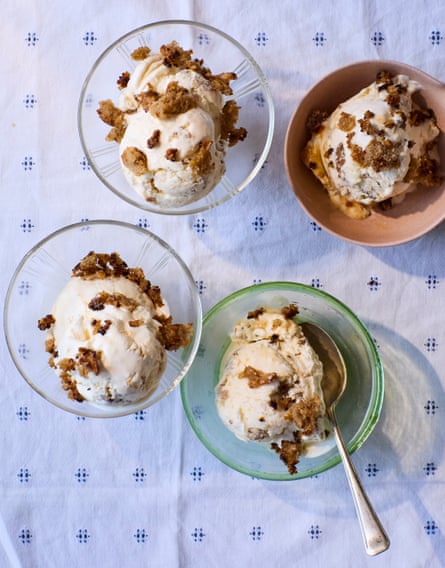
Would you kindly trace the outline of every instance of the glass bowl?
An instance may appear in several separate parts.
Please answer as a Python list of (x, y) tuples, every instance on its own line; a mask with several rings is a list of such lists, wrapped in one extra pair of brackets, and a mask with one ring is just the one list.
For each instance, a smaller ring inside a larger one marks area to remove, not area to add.
[(241, 441), (223, 425), (216, 408), (215, 399), (215, 387), (219, 379), (221, 360), (230, 342), (229, 335), (235, 323), (246, 316), (247, 312), (262, 307), (281, 308), (295, 302), (299, 306), (298, 322), (314, 322), (329, 333), (338, 346), (345, 360), (348, 376), (347, 388), (336, 410), (339, 425), (350, 453), (357, 450), (371, 433), (379, 418), (383, 401), (384, 387), (383, 369), (374, 341), (363, 324), (349, 308), (329, 294), (302, 284), (290, 282), (270, 282), (251, 286), (240, 290), (223, 299), (206, 314), (203, 321), (203, 331), (198, 354), (181, 387), (182, 402), (188, 419), (197, 436), (213, 455), (233, 469), (253, 477), (271, 480), (284, 480), (299, 479), (319, 474), (341, 462), (336, 446), (327, 444), (329, 448), (326, 453), (313, 457), (300, 457), (297, 474), (289, 474), (285, 465), (274, 451), (259, 443)]
[[(339, 69), (323, 78), (309, 90), (297, 107), (289, 123), (285, 140), (284, 157), (289, 183), (301, 205), (308, 215), (323, 228), (332, 234), (345, 240), (358, 244), (377, 247), (398, 245), (418, 238), (434, 228), (445, 219), (445, 122), (444, 85), (432, 77), (418, 69), (399, 62), (379, 60), (373, 60), (355, 63)], [(419, 188), (407, 194), (403, 200), (388, 210), (376, 210), (367, 218), (360, 220), (351, 219), (334, 207), (322, 185), (302, 161), (301, 154), (309, 138), (306, 126), (308, 116), (314, 110), (322, 110), (330, 113), (340, 104), (374, 81), (377, 73), (383, 69), (395, 74), (403, 74), (421, 84), (420, 96), (426, 106), (432, 108), (435, 114), (437, 123), (441, 131), (439, 139), (440, 174), (444, 176), (441, 186), (432, 188)]]
[[(130, 204), (148, 211), (165, 214), (192, 214), (217, 206), (239, 193), (253, 180), (263, 165), (271, 145), (274, 126), (274, 110), (270, 90), (262, 71), (247, 50), (235, 40), (223, 32), (205, 24), (181, 20), (168, 20), (145, 25), (128, 33), (109, 46), (95, 62), (82, 87), (78, 109), (78, 127), (83, 148), (90, 165), (98, 177), (110, 190)], [(146, 201), (130, 186), (121, 170), (118, 144), (104, 140), (110, 129), (97, 115), (99, 101), (110, 99), (117, 103), (119, 92), (116, 82), (121, 73), (127, 70), (131, 72), (135, 66), (135, 61), (129, 56), (135, 48), (147, 45), (154, 51), (175, 39), (184, 49), (192, 49), (194, 58), (203, 59), (205, 65), (215, 74), (231, 71), (235, 72), (238, 78), (231, 82), (233, 97), (241, 107), (237, 125), (245, 127), (248, 132), (246, 139), (226, 151), (226, 172), (218, 185), (206, 196), (188, 205), (166, 208)]]
[[(198, 347), (202, 328), (202, 314), (200, 300), (195, 283), (186, 265), (168, 245), (152, 233), (140, 228), (123, 222), (99, 220), (74, 224), (56, 231), (35, 245), (25, 256), (16, 269), (7, 291), (4, 313), (4, 326), (8, 348), (16, 367), (31, 387), (47, 400), (64, 410), (86, 417), (116, 417), (136, 412), (157, 403), (178, 385), (191, 365)], [(130, 267), (142, 267), (147, 279), (160, 287), (174, 321), (178, 323), (192, 323), (194, 332), (187, 348), (167, 352), (167, 366), (157, 389), (149, 398), (133, 404), (123, 405), (95, 405), (86, 401), (80, 402), (69, 399), (57, 374), (48, 364), (48, 355), (45, 351), (45, 333), (37, 328), (37, 320), (50, 313), (58, 295), (70, 279), (72, 268), (91, 251), (109, 253), (118, 252)]]

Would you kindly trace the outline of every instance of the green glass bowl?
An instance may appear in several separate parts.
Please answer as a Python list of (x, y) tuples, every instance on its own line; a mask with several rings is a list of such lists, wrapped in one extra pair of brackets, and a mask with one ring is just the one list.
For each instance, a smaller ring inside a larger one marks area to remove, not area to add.
[(298, 473), (291, 475), (276, 453), (260, 443), (241, 441), (225, 427), (218, 415), (215, 402), (215, 387), (219, 379), (221, 360), (230, 342), (229, 334), (237, 321), (246, 316), (247, 312), (260, 307), (279, 308), (293, 303), (299, 306), (299, 314), (296, 320), (313, 322), (328, 332), (337, 344), (344, 358), (348, 376), (347, 388), (337, 407), (338, 422), (350, 453), (356, 451), (370, 435), (380, 416), (384, 392), (384, 380), (382, 364), (375, 343), (363, 323), (346, 305), (327, 293), (302, 284), (290, 282), (270, 282), (247, 287), (232, 294), (215, 305), (204, 317), (201, 340), (196, 359), (180, 386), (183, 405), (188, 419), (196, 435), (213, 455), (233, 469), (250, 476), (271, 480), (288, 480), (305, 478), (326, 471), (339, 463), (341, 459), (335, 445), (325, 453), (316, 457), (302, 457), (298, 465)]

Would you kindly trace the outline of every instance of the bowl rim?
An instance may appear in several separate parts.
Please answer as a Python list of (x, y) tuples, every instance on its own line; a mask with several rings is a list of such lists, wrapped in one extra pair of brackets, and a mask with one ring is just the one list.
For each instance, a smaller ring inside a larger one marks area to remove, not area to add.
[[(371, 434), (379, 419), (383, 403), (384, 393), (384, 374), (383, 365), (374, 340), (364, 323), (348, 306), (334, 296), (326, 292), (298, 282), (281, 280), (265, 282), (248, 286), (233, 292), (218, 302), (203, 316), (202, 337), (205, 333), (205, 328), (211, 319), (228, 305), (249, 294), (255, 290), (290, 290), (302, 292), (323, 300), (337, 308), (355, 325), (360, 332), (367, 348), (369, 360), (375, 376), (367, 409), (362, 420), (360, 427), (354, 435), (348, 445), (348, 452), (351, 454), (360, 448)], [(199, 426), (199, 421), (193, 414), (186, 387), (188, 375), (180, 386), (181, 397), (184, 410), (191, 427), (202, 444), (220, 461), (231, 468), (241, 473), (257, 478), (276, 481), (287, 481), (307, 478), (327, 471), (341, 462), (341, 457), (338, 452), (321, 465), (292, 475), (288, 473), (270, 473), (258, 471), (240, 465), (222, 454), (203, 434)]]
[[(55, 230), (39, 241), (24, 255), (15, 269), (10, 279), (5, 296), (3, 311), (3, 324), (5, 339), (11, 358), (18, 372), (31, 388), (47, 401), (60, 409), (76, 415), (91, 418), (115, 418), (130, 415), (154, 405), (173, 391), (183, 379), (191, 366), (198, 350), (202, 332), (202, 306), (195, 282), (189, 268), (175, 250), (165, 241), (151, 231), (124, 221), (108, 219), (96, 219), (69, 224)], [(181, 370), (169, 387), (165, 389), (156, 396), (152, 396), (137, 403), (126, 406), (116, 406), (113, 411), (105, 414), (94, 412), (94, 406), (90, 405), (91, 410), (76, 409), (47, 395), (44, 390), (37, 386), (23, 369), (13, 347), (9, 333), (10, 309), (10, 300), (19, 275), (29, 259), (46, 243), (74, 230), (80, 229), (87, 226), (114, 226), (138, 232), (161, 245), (178, 263), (182, 270), (191, 290), (196, 290), (195, 296), (194, 316), (196, 320), (193, 343), (185, 348), (187, 355), (186, 360)]]
[(434, 224), (420, 229), (408, 236), (392, 239), (387, 242), (379, 242), (347, 236), (333, 229), (326, 223), (316, 218), (303, 200), (299, 196), (300, 192), (296, 189), (297, 185), (291, 174), (290, 163), (294, 160), (290, 143), (291, 133), (296, 123), (301, 106), (325, 81), (329, 81), (334, 76), (356, 68), (360, 69), (367, 65), (375, 65), (379, 67), (390, 66), (395, 68), (400, 67), (400, 73), (406, 73), (413, 72), (418, 75), (424, 76), (426, 80), (436, 83), (437, 87), (445, 86), (445, 84), (432, 75), (413, 65), (400, 61), (392, 59), (363, 59), (361, 60), (352, 62), (332, 70), (315, 81), (312, 85), (304, 94), (292, 112), (286, 131), (283, 150), (285, 167), (288, 182), (298, 202), (306, 214), (330, 234), (347, 242), (368, 247), (376, 248), (402, 245), (420, 238), (441, 224), (445, 219), (445, 210), (441, 216), (438, 216)]
[[(82, 148), (90, 166), (99, 180), (120, 199), (137, 208), (154, 213), (165, 215), (189, 215), (212, 209), (226, 202), (243, 191), (253, 180), (261, 169), (270, 151), (273, 139), (275, 126), (275, 110), (271, 90), (266, 76), (254, 58), (244, 46), (227, 33), (213, 26), (195, 20), (179, 19), (165, 19), (146, 24), (133, 29), (121, 36), (104, 49), (95, 60), (85, 78), (81, 88), (77, 108), (77, 128)], [(134, 198), (121, 192), (103, 176), (92, 159), (85, 138), (82, 123), (83, 109), (89, 84), (97, 68), (107, 56), (111, 52), (121, 43), (133, 36), (151, 28), (160, 27), (164, 25), (196, 26), (220, 36), (240, 50), (255, 71), (264, 92), (268, 114), (268, 127), (266, 140), (264, 146), (253, 167), (242, 183), (232, 189), (232, 191), (216, 202), (209, 205), (205, 204), (185, 210), (178, 208), (155, 208), (148, 202), (144, 201), (142, 197), (138, 201), (136, 192)]]

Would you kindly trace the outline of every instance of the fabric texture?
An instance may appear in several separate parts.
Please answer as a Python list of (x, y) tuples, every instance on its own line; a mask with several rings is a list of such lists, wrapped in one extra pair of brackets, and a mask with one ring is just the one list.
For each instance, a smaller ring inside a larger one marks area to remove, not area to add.
[[(368, 441), (353, 456), (354, 464), (391, 540), (390, 550), (372, 560), (365, 554), (356, 515), (341, 465), (322, 475), (295, 482), (262, 482), (231, 470), (211, 455), (195, 436), (186, 420), (178, 388), (154, 407), (134, 415), (112, 420), (81, 419), (55, 408), (33, 391), (20, 376), (8, 353), (4, 335), (0, 340), (1, 443), (0, 504), (0, 567), (112, 567), (190, 568), (268, 566), (438, 568), (445, 563), (444, 516), (445, 481), (444, 426), (445, 349), (444, 322), (445, 293), (444, 224), (408, 245), (374, 249), (345, 242), (320, 229), (303, 211), (289, 186), (284, 168), (283, 147), (287, 125), (297, 104), (312, 85), (334, 69), (362, 59), (390, 59), (413, 65), (445, 82), (445, 5), (441, 0), (381, 1), (243, 0), (102, 1), (3, 0), (0, 72), (3, 86), (1, 90), (0, 215), (1, 268), (0, 295), (3, 303), (10, 278), (25, 252), (57, 228), (86, 219), (119, 219), (148, 229), (167, 241), (188, 264), (199, 290), (204, 312), (233, 291), (258, 282), (289, 279), (320, 288), (346, 303), (366, 323), (379, 348), (385, 371), (385, 398), (381, 417)], [(121, 201), (99, 182), (83, 154), (76, 123), (78, 98), (85, 77), (98, 55), (118, 37), (143, 24), (170, 18), (192, 19), (215, 26), (235, 38), (251, 53), (269, 80), (276, 112), (276, 126), (270, 154), (258, 176), (240, 195), (212, 210), (198, 214), (172, 217), (147, 213)]]

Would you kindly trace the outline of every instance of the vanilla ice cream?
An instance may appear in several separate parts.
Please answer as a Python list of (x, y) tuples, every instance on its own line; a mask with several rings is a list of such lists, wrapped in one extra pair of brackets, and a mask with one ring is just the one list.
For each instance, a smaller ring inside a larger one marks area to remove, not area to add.
[(378, 203), (385, 202), (386, 208), (397, 202), (397, 197), (414, 188), (418, 184), (433, 186), (439, 184), (438, 167), (437, 140), (440, 133), (431, 110), (422, 108), (415, 102), (413, 95), (421, 89), (421, 85), (404, 75), (393, 76), (386, 72), (382, 72), (377, 75), (377, 80), (354, 96), (338, 106), (329, 117), (318, 111), (310, 116), (312, 136), (305, 149), (303, 158), (305, 163), (321, 181), (334, 204), (351, 218), (365, 218)]
[(301, 328), (295, 321), (296, 307), (292, 305), (282, 310), (262, 309), (249, 313), (246, 318), (236, 324), (231, 335), (231, 345), (223, 361), (219, 383), (216, 388), (216, 404), (219, 415), (225, 425), (242, 441), (256, 441), (270, 445), (287, 465), (290, 473), (295, 473), (300, 454), (305, 454), (309, 446), (326, 438), (327, 424), (321, 384), (323, 374), (323, 366), (318, 356), (305, 337)]
[(73, 275), (59, 295), (50, 314), (39, 320), (39, 328), (47, 331), (46, 349), (50, 354), (50, 365), (55, 369), (70, 397), (79, 401), (86, 400), (93, 403), (127, 404), (137, 402), (150, 396), (156, 389), (166, 366), (166, 349), (176, 349), (188, 343), (191, 329), (189, 325), (172, 324), (159, 289), (146, 280), (141, 269), (128, 268), (118, 255), (97, 254), (92, 252), (73, 269)]
[(107, 139), (119, 142), (122, 170), (129, 183), (145, 200), (155, 203), (162, 207), (179, 207), (195, 201), (207, 195), (219, 182), (225, 172), (225, 156), (227, 147), (246, 137), (245, 128), (235, 128), (239, 108), (233, 100), (226, 100), (225, 95), (233, 94), (229, 82), (237, 78), (234, 73), (224, 73), (215, 77), (200, 61), (191, 58), (192, 51), (184, 51), (175, 41), (166, 46), (162, 46), (159, 53), (153, 53), (147, 48), (140, 48), (133, 53), (133, 58), (138, 62), (132, 73), (122, 73), (118, 83), (122, 91), (116, 108), (110, 100), (100, 102), (99, 116), (113, 128)]

